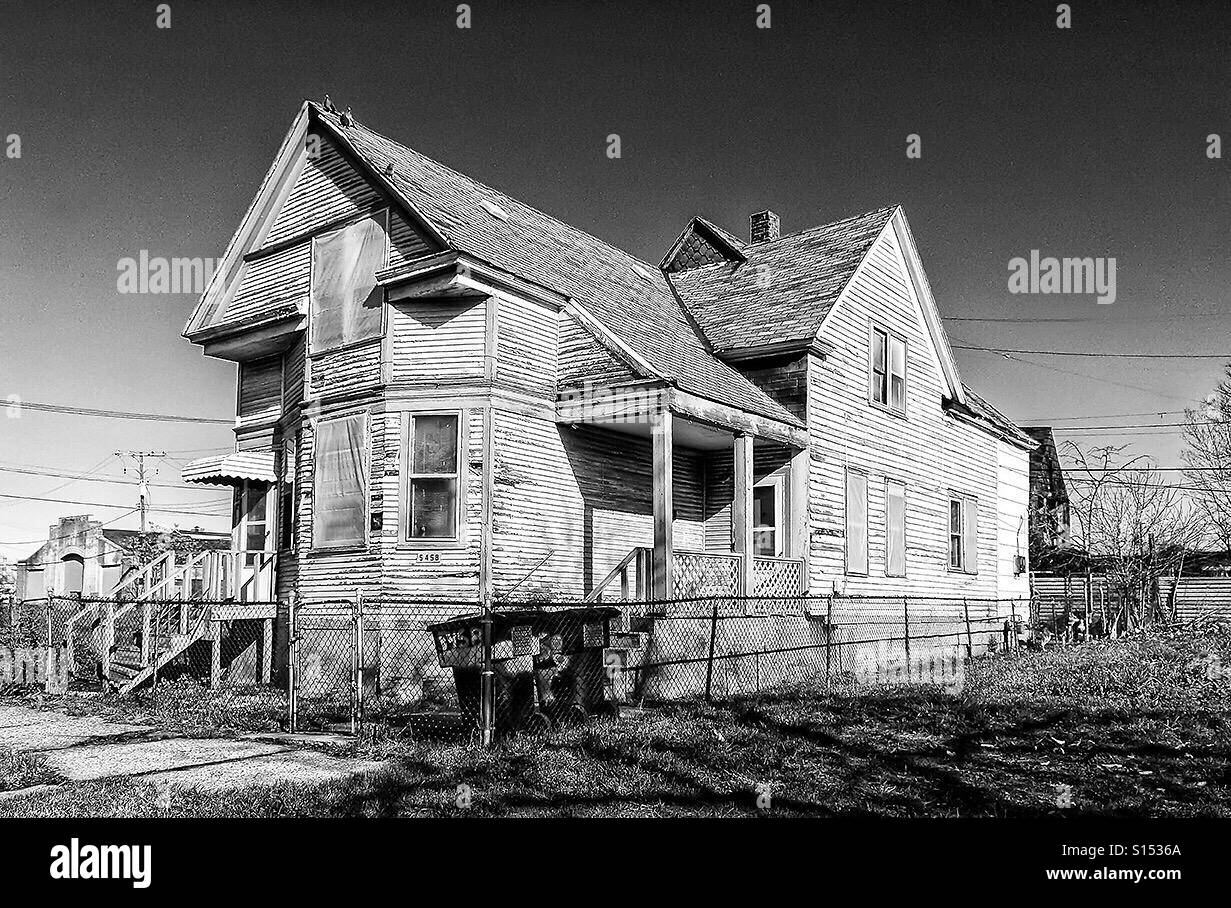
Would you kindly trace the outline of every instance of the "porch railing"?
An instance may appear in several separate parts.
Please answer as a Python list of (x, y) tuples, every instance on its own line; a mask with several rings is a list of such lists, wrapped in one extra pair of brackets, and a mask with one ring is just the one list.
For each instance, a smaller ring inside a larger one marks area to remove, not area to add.
[[(673, 553), (673, 598), (686, 599), (714, 596), (737, 597), (740, 587), (740, 558), (736, 554), (677, 551)], [(594, 587), (586, 600), (613, 602), (623, 601), (642, 602), (650, 600), (652, 548), (636, 547)], [(749, 587), (751, 596), (766, 599), (798, 597), (806, 591), (802, 559), (757, 556), (752, 559), (752, 575)]]
[(752, 572), (751, 595), (759, 597), (797, 597), (805, 593), (805, 588), (802, 559), (757, 556), (753, 558)]
[(722, 553), (676, 552), (673, 557), (673, 580), (674, 598), (683, 599), (713, 596), (732, 596), (738, 594), (740, 563), (738, 555)]

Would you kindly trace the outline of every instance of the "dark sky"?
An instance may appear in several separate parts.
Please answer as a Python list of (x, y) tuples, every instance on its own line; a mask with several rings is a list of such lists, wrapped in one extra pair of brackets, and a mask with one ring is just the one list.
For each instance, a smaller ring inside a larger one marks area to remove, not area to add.
[[(772, 29), (756, 29), (755, 2), (472, 2), (473, 28), (457, 29), (455, 3), (171, 2), (172, 28), (155, 29), (155, 2), (0, 3), (0, 136), (21, 135), (23, 158), (0, 163), (0, 395), (60, 404), (228, 417), (234, 410), (233, 366), (205, 359), (179, 336), (194, 300), (190, 295), (119, 295), (116, 262), (147, 248), (152, 255), (220, 257), (303, 98), (330, 95), (367, 125), (655, 263), (694, 213), (746, 235), (749, 212), (770, 206), (788, 233), (893, 202), (904, 205), (944, 316), (1085, 321), (947, 323), (954, 342), (1016, 349), (1225, 353), (1231, 266), (1231, 158), (1207, 160), (1206, 135), (1231, 135), (1231, 3), (1073, 3), (1073, 29), (1057, 29), (1055, 2), (928, 3), (772, 2)], [(957, 351), (964, 379), (1020, 421), (1178, 410), (1208, 392), (1222, 368), (1219, 360), (1129, 360), (1023, 357)], [(84, 471), (116, 449), (165, 448), (182, 455), (231, 443), (229, 429), (81, 418), (26, 411), (20, 420), (0, 420), (0, 463)], [(1045, 254), (1116, 257), (1118, 300), (1101, 307), (1089, 296), (1017, 296), (1007, 293), (1008, 261), (1038, 248)], [(35, 538), (57, 514), (90, 508), (0, 500), (0, 542)], [(1179, 457), (1174, 430), (1113, 436), (1172, 465)], [(82, 481), (52, 495), (128, 504), (132, 489)], [(0, 491), (44, 495), (56, 479), (0, 473)], [(219, 500), (219, 491), (163, 490), (161, 504)], [(608, 133), (621, 135), (623, 157), (613, 162), (603, 153)], [(906, 136), (922, 136), (922, 159), (906, 159)], [(166, 463), (160, 481), (174, 481), (179, 464)]]

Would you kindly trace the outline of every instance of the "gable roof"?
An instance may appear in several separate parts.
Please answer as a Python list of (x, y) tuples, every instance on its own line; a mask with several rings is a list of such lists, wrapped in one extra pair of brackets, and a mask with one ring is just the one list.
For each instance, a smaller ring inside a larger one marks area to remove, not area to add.
[(450, 249), (473, 256), (497, 268), (536, 283), (574, 301), (604, 329), (612, 333), (630, 351), (630, 367), (647, 378), (664, 380), (687, 392), (796, 426), (803, 424), (738, 371), (715, 357), (673, 294), (660, 269), (353, 121), (344, 127), (340, 115), (310, 101), (304, 107), (309, 116), (308, 128), (319, 125), (369, 171), (367, 175), (404, 205), (411, 216)]
[(694, 216), (661, 261), (660, 268), (666, 272), (680, 271), (720, 262), (740, 263), (746, 259), (744, 252), (745, 244), (733, 235), (700, 216)]
[(717, 352), (809, 342), (816, 336), (824, 319), (897, 208), (893, 205), (767, 242), (743, 247), (744, 262), (712, 264), (671, 273), (668, 279)]
[(994, 432), (1003, 436), (1005, 440), (1032, 451), (1037, 447), (1037, 442), (1030, 434), (1019, 427), (1000, 411), (968, 386), (963, 385), (966, 396), (964, 407), (956, 403), (952, 406), (966, 410), (967, 414), (984, 423)]

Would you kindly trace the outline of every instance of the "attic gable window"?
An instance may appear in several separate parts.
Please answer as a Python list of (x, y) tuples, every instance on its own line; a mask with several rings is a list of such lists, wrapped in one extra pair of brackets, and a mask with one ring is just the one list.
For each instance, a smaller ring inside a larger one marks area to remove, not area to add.
[(309, 336), (309, 353), (318, 353), (381, 336), (383, 321), (383, 290), (377, 283), (376, 272), (385, 266), (387, 244), (386, 211), (313, 239)]
[(871, 333), (871, 379), (870, 398), (872, 403), (896, 413), (905, 415), (906, 344), (904, 339), (884, 329), (873, 327)]

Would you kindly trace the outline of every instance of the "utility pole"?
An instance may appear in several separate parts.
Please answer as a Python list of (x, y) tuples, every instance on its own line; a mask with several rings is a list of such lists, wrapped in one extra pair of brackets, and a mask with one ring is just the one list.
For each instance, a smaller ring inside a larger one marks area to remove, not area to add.
[(139, 496), (138, 507), (140, 514), (140, 531), (144, 534), (147, 530), (148, 486), (147, 484), (145, 458), (163, 458), (167, 456), (165, 452), (157, 451), (130, 451), (124, 452), (118, 451), (114, 453), (118, 457), (128, 456), (134, 458), (137, 462), (137, 473)]

